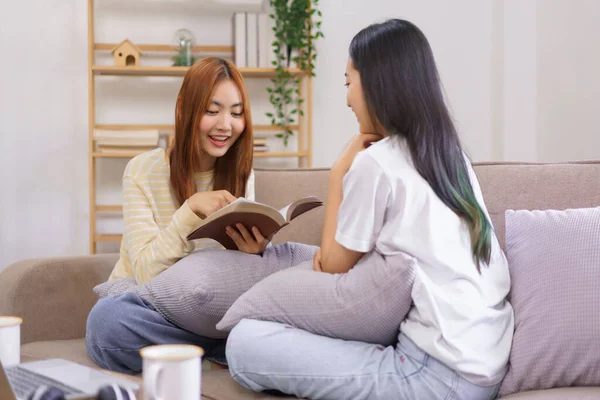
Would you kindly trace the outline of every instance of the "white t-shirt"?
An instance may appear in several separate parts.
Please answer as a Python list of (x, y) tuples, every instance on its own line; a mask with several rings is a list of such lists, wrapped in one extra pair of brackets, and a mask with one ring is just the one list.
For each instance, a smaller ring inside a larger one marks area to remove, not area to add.
[[(414, 304), (400, 329), (423, 350), (431, 356), (447, 365), (472, 383), (484, 386), (500, 383), (505, 373), (512, 340), (514, 320), (512, 307), (506, 299), (511, 285), (507, 261), (494, 234), (492, 238), (492, 256), (489, 266), (483, 264), (479, 275), (472, 253), (468, 226), (452, 210), (443, 203), (415, 168), (406, 142), (399, 138), (385, 138), (357, 155), (343, 182), (343, 199), (339, 212), (336, 239), (343, 247), (360, 252), (376, 251), (386, 256), (403, 252), (416, 258), (418, 263), (412, 294)], [(477, 200), (488, 216), (477, 179), (467, 159), (470, 178)]]

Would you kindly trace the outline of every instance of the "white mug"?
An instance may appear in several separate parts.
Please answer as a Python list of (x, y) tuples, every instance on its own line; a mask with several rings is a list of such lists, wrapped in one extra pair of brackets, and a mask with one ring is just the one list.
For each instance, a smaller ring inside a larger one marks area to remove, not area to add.
[(0, 316), (0, 360), (4, 366), (16, 365), (20, 363), (20, 326), (22, 322), (22, 318), (11, 316)]
[(143, 387), (145, 400), (199, 400), (201, 396), (201, 360), (204, 353), (202, 348), (194, 345), (174, 344), (172, 345), (156, 345), (143, 348), (140, 352), (143, 359)]

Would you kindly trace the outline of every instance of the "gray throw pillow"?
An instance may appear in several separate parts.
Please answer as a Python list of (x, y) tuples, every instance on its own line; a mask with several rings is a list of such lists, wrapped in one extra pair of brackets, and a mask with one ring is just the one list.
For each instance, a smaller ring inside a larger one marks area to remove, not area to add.
[(535, 211), (506, 211), (506, 252), (509, 264), (512, 285), (509, 300), (515, 313), (515, 330), (509, 360), (509, 367), (500, 389), (501, 397), (517, 392), (574, 386), (600, 386), (600, 290), (600, 208)]
[(295, 267), (278, 272), (262, 280), (237, 299), (217, 325), (217, 329), (229, 331), (241, 320), (245, 318), (285, 323), (316, 334), (348, 340), (353, 340), (388, 345), (396, 341), (400, 325), (412, 305), (411, 293), (416, 262), (413, 257), (403, 254), (384, 257), (374, 251), (365, 255), (352, 270), (344, 274), (332, 274), (312, 271), (312, 260)]

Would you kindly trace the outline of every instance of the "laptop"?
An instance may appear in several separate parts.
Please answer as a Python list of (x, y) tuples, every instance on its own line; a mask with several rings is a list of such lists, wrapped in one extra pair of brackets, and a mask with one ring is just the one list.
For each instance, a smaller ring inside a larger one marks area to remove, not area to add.
[(65, 394), (65, 399), (84, 399), (95, 398), (99, 389), (104, 386), (115, 384), (130, 392), (136, 392), (140, 386), (129, 380), (62, 359), (51, 359), (47, 360), (24, 363), (4, 368), (0, 360), (0, 400), (26, 400), (39, 386), (48, 386), (60, 388)]

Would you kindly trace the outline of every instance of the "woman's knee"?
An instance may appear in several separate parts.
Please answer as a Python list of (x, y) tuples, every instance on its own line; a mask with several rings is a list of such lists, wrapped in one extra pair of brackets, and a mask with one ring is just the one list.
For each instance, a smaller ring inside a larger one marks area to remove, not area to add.
[(100, 299), (92, 309), (88, 317), (86, 329), (86, 349), (91, 359), (103, 368), (126, 373), (136, 372), (138, 368), (136, 359), (138, 358), (138, 346), (132, 332), (128, 327), (128, 319), (136, 317), (134, 306), (120, 295), (116, 297), (107, 297)]
[(228, 337), (226, 347), (226, 354), (229, 366), (231, 370), (244, 370), (248, 368), (250, 364), (253, 364), (260, 359), (269, 359), (272, 353), (278, 352), (276, 348), (280, 338), (280, 333), (287, 329), (287, 325), (272, 322), (243, 319), (233, 328)]
[(247, 319), (242, 319), (232, 330), (228, 335), (227, 346), (228, 351), (236, 352), (245, 349), (253, 344), (262, 342), (263, 337), (272, 333), (272, 331), (278, 324), (271, 322)]
[(97, 302), (90, 312), (87, 320), (86, 331), (86, 339), (98, 342), (99, 341), (103, 342), (119, 336), (121, 321), (119, 310), (121, 306), (121, 302), (115, 297), (104, 297)]
[(110, 337), (111, 326), (116, 320), (110, 317), (111, 313), (116, 307), (116, 303), (112, 297), (106, 297), (99, 300), (94, 306), (88, 316), (86, 327), (86, 347), (88, 354), (96, 364), (103, 368), (108, 368), (102, 349), (106, 346), (106, 342)]
[(127, 294), (119, 296), (101, 298), (92, 309), (88, 317), (86, 331), (86, 339), (100, 345), (105, 348), (119, 348), (123, 349), (136, 348), (139, 344), (139, 320), (144, 319), (146, 310), (138, 297), (132, 294)]
[(261, 321), (250, 320), (244, 319), (237, 324), (230, 333), (227, 339), (226, 348), (226, 356), (230, 372), (233, 379), (246, 388), (253, 390), (261, 390), (253, 381), (252, 376), (246, 373), (252, 372), (252, 364), (257, 361), (255, 357), (261, 350), (257, 347), (261, 345), (259, 329)]

